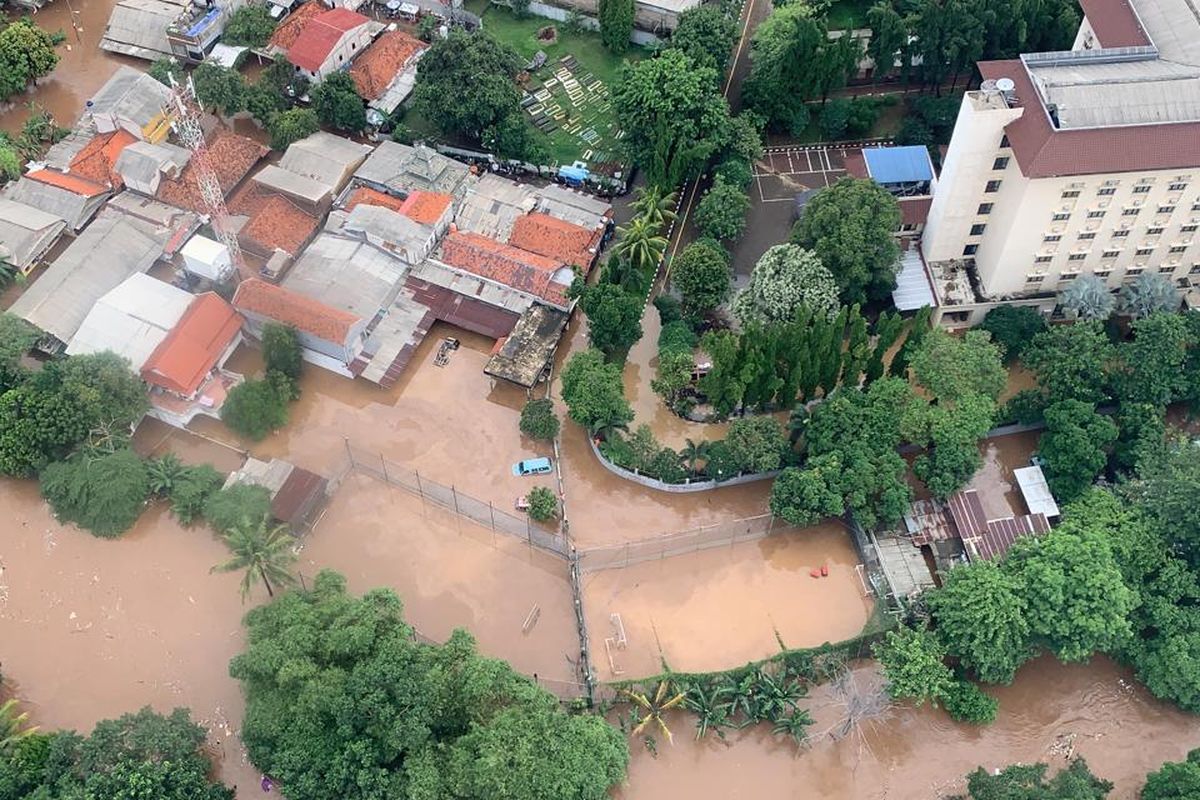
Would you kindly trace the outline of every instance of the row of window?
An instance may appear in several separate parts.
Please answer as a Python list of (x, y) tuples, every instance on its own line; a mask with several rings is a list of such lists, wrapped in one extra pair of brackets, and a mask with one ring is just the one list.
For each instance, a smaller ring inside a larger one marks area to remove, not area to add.
[[(1045, 273), (1034, 272), (1026, 275), (1026, 284), (1040, 284), (1046, 281), (1050, 276)], [(1146, 271), (1145, 266), (1131, 266), (1124, 271), (1124, 278), (1135, 277)], [(1180, 269), (1180, 265), (1164, 265), (1157, 268), (1158, 273), (1164, 275), (1173, 275)], [(1061, 273), (1057, 279), (1061, 282), (1071, 281), (1083, 274), (1078, 271)], [(1100, 278), (1108, 278), (1112, 273), (1112, 268), (1098, 268), (1091, 273)], [(1200, 263), (1191, 265), (1187, 274), (1192, 275), (1200, 275)]]
[[(1134, 252), (1137, 257), (1151, 256), (1155, 251), (1158, 245), (1151, 243), (1143, 243)], [(1174, 243), (1166, 250), (1170, 254), (1177, 254), (1185, 252), (1191, 245), (1191, 241)], [(1106, 259), (1119, 257), (1122, 248), (1110, 246), (1101, 251), (1101, 257)], [(1084, 260), (1093, 252), (1089, 250), (1081, 252), (1073, 252), (1068, 255), (1068, 261), (1079, 261)], [(972, 243), (964, 246), (963, 256), (973, 256), (977, 254), (979, 245)], [(1052, 261), (1056, 254), (1043, 254), (1035, 257), (1035, 263), (1048, 263)], [(1044, 239), (1045, 242), (1057, 242), (1062, 238), (1058, 236), (1049, 236)], [(1094, 238), (1095, 234), (1081, 234), (1079, 238), (1085, 240)], [(1127, 234), (1127, 230), (1114, 233)]]

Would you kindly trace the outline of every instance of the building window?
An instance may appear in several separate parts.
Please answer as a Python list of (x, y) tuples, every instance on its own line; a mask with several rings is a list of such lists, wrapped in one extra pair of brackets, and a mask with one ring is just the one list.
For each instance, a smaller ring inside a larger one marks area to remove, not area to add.
[(1092, 219), (1103, 218), (1106, 213), (1104, 210), (1093, 210), (1088, 212), (1087, 217)]
[(977, 210), (977, 215), (986, 215), (990, 214), (994, 206), (994, 203), (981, 203)]
[(1176, 208), (1174, 205), (1165, 205), (1158, 207), (1157, 213), (1162, 214), (1170, 214), (1174, 212)]
[(1129, 208), (1124, 208), (1122, 214), (1125, 216), (1136, 216), (1140, 211), (1140, 207), (1131, 207)]
[(1064, 221), (1069, 220), (1071, 214), (1067, 213), (1060, 212), (1054, 214), (1051, 221)]
[(1094, 271), (1094, 275), (1099, 278), (1106, 279), (1111, 273), (1111, 267), (1107, 267), (1102, 269), (1098, 269)]
[(1030, 284), (1038, 284), (1044, 281), (1046, 276), (1043, 274), (1028, 274), (1026, 280), (1026, 282)]
[(1169, 253), (1181, 253), (1186, 251), (1188, 245), (1174, 245), (1169, 248)]
[(1097, 194), (1101, 196), (1109, 196), (1114, 195), (1116, 191), (1116, 187), (1103, 187), (1098, 190)]
[(1053, 260), (1053, 256), (1049, 255), (1040, 255), (1035, 257), (1035, 263), (1047, 263)]
[(1117, 230), (1112, 232), (1112, 238), (1118, 238), (1127, 237), (1131, 231), (1128, 230)]
[(1078, 235), (1078, 239), (1082, 241), (1091, 240), (1095, 239), (1097, 233), (1093, 232), (1083, 232)]
[(1163, 227), (1159, 226), (1149, 226), (1146, 231), (1147, 235), (1159, 235), (1164, 231)]
[(1055, 234), (1045, 235), (1043, 241), (1047, 243), (1057, 242), (1061, 241), (1061, 235)]
[(1083, 252), (1081, 253), (1071, 253), (1068, 258), (1069, 261), (1080, 261), (1085, 259), (1089, 253)]
[(1169, 191), (1181, 191), (1186, 190), (1187, 184), (1182, 182), (1174, 182), (1169, 185)]
[(994, 159), (992, 170), (1003, 170), (1007, 168), (1009, 161), (1009, 157), (998, 157)]
[(1189, 275), (1200, 275), (1200, 262), (1192, 265), (1189, 271)]
[(1111, 258), (1115, 258), (1120, 255), (1120, 250), (1116, 249), (1107, 249), (1102, 252), (1102, 257), (1106, 259)]
[(1194, 223), (1189, 223), (1189, 224), (1181, 226), (1180, 231), (1183, 232), (1194, 232), (1198, 229), (1198, 225)]
[(1080, 190), (1067, 190), (1062, 193), (1061, 197), (1065, 199), (1076, 198), (1080, 196)]
[(963, 252), (963, 256), (972, 256), (976, 254), (978, 249), (978, 244), (969, 244), (964, 247)]
[(1136, 276), (1142, 274), (1144, 271), (1144, 266), (1138, 265), (1136, 266), (1132, 266), (1127, 269), (1125, 273), (1127, 277)]
[(986, 228), (986, 224), (973, 224), (970, 229), (969, 234), (971, 236), (979, 236), (983, 234)]
[(995, 193), (1000, 189), (1002, 182), (1001, 180), (991, 180), (986, 183), (985, 190), (986, 193)]
[(1059, 280), (1064, 282), (1071, 281), (1075, 279), (1079, 276), (1080, 272), (1064, 272), (1059, 276)]
[(1149, 256), (1153, 253), (1154, 247), (1140, 247), (1135, 250), (1135, 256), (1143, 257), (1144, 256)]
[(1000, 148), (1006, 148), (1010, 147), (1009, 139), (1006, 134), (1002, 136), (1000, 143)]
[(1149, 193), (1152, 187), (1148, 185), (1143, 184), (1143, 185), (1134, 186), (1133, 193), (1140, 194)]

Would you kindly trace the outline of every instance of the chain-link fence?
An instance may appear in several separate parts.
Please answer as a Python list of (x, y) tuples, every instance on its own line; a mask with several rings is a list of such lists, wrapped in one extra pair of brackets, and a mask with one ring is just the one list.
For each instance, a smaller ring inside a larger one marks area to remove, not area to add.
[(771, 514), (723, 522), (684, 531), (616, 545), (591, 548), (578, 551), (579, 568), (583, 573), (607, 569), (622, 568), (645, 561), (663, 559), (707, 549), (732, 545), (759, 539), (788, 527), (785, 523), (778, 523)]
[(379, 454), (358, 449), (347, 443), (346, 448), (352, 467), (404, 489), (493, 531), (509, 535), (543, 551), (564, 559), (569, 558), (570, 549), (566, 539), (553, 530), (540, 526), (527, 515), (519, 517), (496, 507), (492, 503), (474, 498), (452, 486), (448, 486), (421, 475), (417, 471), (389, 461)]

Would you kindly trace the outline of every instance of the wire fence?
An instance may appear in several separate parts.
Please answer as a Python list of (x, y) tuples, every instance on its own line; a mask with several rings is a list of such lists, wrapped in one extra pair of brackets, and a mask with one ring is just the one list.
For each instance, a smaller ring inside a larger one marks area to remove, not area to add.
[(519, 517), (495, 506), (490, 502), (477, 499), (452, 486), (443, 484), (421, 475), (417, 471), (389, 461), (380, 454), (358, 449), (346, 442), (346, 447), (351, 467), (379, 478), (390, 484), (400, 487), (495, 532), (502, 533), (526, 542), (531, 546), (565, 560), (570, 558), (570, 547), (564, 537), (536, 523), (527, 515)]
[[(766, 537), (778, 528), (774, 515), (766, 514), (758, 516), (723, 522), (675, 533), (615, 545), (578, 550), (578, 559), (581, 572), (623, 568), (646, 561), (659, 560), (713, 548), (729, 546)], [(789, 526), (780, 523), (779, 529)]]

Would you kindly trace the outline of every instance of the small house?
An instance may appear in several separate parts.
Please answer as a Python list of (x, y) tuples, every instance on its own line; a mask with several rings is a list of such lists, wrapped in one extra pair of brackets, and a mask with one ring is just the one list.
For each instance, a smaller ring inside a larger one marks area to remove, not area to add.
[(318, 81), (336, 71), (348, 68), (355, 57), (365, 50), (377, 30), (382, 27), (379, 23), (373, 23), (368, 17), (345, 8), (334, 8), (317, 15), (303, 27), (295, 41), (287, 51), (288, 60), (295, 66), (298, 72), (313, 81)]

